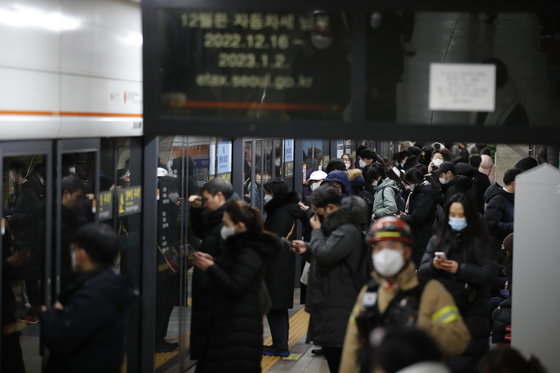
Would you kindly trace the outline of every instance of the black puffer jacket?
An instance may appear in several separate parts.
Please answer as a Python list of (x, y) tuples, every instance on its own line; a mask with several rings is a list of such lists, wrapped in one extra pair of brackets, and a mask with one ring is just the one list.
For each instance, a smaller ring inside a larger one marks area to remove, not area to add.
[[(276, 309), (278, 310), (292, 308), (293, 304), (295, 269), (295, 256), (293, 252), (287, 248), (281, 250), (276, 260), (267, 267), (265, 279), (272, 303), (271, 309)], [(266, 213), (265, 229), (270, 232), (274, 233), (280, 237), (286, 237), (291, 240), (295, 237), (295, 225), (298, 220), (304, 220), (306, 216), (304, 212), (298, 207), (299, 198), (296, 192), (290, 192), (279, 198), (275, 197), (263, 207)]]
[(413, 260), (417, 268), (424, 253), (426, 246), (432, 235), (432, 230), (436, 214), (436, 204), (443, 205), (445, 201), (443, 195), (440, 190), (428, 182), (424, 182), (416, 187), (410, 196), (409, 203), (409, 213), (400, 218), (410, 225), (414, 238)]
[(344, 200), (344, 207), (326, 217), (321, 229), (313, 229), (309, 246), (311, 253), (311, 262), (308, 286), (306, 309), (311, 315), (311, 331), (314, 343), (323, 347), (342, 347), (348, 320), (356, 298), (362, 284), (355, 283), (357, 269), (363, 256), (361, 251), (363, 247), (362, 228), (367, 220), (367, 205), (361, 198), (353, 196)]
[(445, 195), (446, 201), (449, 201), (452, 196), (458, 193), (464, 193), (468, 195), (475, 204), (477, 200), (477, 192), (475, 187), (471, 178), (461, 175), (457, 175), (447, 184), (442, 186), (442, 190)]
[(125, 317), (127, 307), (136, 300), (138, 293), (126, 277), (119, 275), (109, 268), (104, 267), (91, 271), (77, 278), (70, 289), (60, 296), (60, 302), (65, 306), (63, 310), (50, 309), (41, 315), (41, 335), (43, 343), (49, 348), (51, 354), (47, 364), (46, 372), (59, 373), (72, 373), (76, 372), (97, 373), (116, 373), (120, 372), (125, 350), (125, 342), (126, 326)]
[(503, 240), (508, 234), (513, 232), (514, 216), (514, 194), (506, 191), (502, 188), (498, 189), (494, 187), (492, 191), (488, 196), (488, 204), (486, 207), (484, 214), (484, 218), (488, 231), (492, 237), (494, 250), (499, 250), (500, 247)]
[[(485, 352), (488, 346), (488, 339), (490, 330), (489, 313), (489, 300), (490, 296), (489, 289), (496, 276), (496, 262), (483, 254), (489, 252), (488, 244), (477, 239), (472, 242), (466, 239), (466, 231), (456, 232), (452, 231), (449, 239), (441, 243), (440, 235), (434, 235), (429, 242), (418, 270), (418, 275), (423, 279), (436, 279), (442, 282), (447, 289), (451, 293), (472, 336), (471, 343), (463, 355), (474, 356), (479, 356)], [(458, 262), (459, 268), (455, 274), (435, 269), (433, 265), (434, 252), (441, 251), (446, 253), (447, 258)], [(482, 259), (477, 260), (474, 253), (475, 247), (480, 251)]]
[[(192, 208), (190, 212), (190, 222), (194, 233), (201, 241), (199, 250), (208, 253), (216, 258), (221, 254), (224, 244), (220, 234), (222, 223), (222, 218), (225, 205), (211, 212), (201, 208), (198, 209)], [(204, 334), (207, 327), (202, 321), (205, 314), (211, 311), (213, 305), (211, 296), (202, 289), (201, 285), (204, 281), (205, 274), (199, 269), (195, 267), (193, 271), (192, 284), (192, 299), (191, 322), (190, 347), (190, 355), (193, 360), (198, 359), (205, 343), (199, 336)]]
[(266, 267), (275, 257), (282, 248), (279, 239), (269, 234), (249, 232), (242, 232), (227, 239), (224, 253), (206, 273), (201, 288), (212, 300), (212, 309), (201, 315), (202, 331), (200, 337), (203, 344), (196, 370), (198, 372), (260, 372), (263, 328), (262, 317), (259, 300), (259, 292)]

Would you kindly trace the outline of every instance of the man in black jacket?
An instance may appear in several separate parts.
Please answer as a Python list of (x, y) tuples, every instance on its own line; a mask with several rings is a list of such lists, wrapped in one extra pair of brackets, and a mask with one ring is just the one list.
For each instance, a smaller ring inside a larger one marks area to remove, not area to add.
[(117, 274), (112, 267), (118, 252), (118, 237), (109, 225), (90, 223), (80, 228), (74, 238), (72, 246), (72, 267), (79, 275), (69, 288), (59, 296), (59, 300), (48, 310), (44, 305), (41, 317), (41, 336), (44, 344), (50, 351), (45, 373), (96, 372), (116, 373), (120, 372), (125, 350), (126, 310), (138, 297), (138, 292), (125, 276)]
[(516, 167), (506, 171), (503, 178), (504, 188), (497, 188), (489, 189), (489, 195), (486, 196), (488, 202), (484, 214), (484, 219), (490, 235), (492, 239), (492, 244), (496, 252), (499, 256), (499, 261), (503, 260), (502, 250), (500, 250), (501, 243), (508, 234), (513, 232), (514, 212), (515, 177), (524, 171)]
[[(201, 240), (198, 250), (209, 254), (215, 258), (221, 257), (224, 241), (221, 236), (222, 218), (226, 202), (233, 197), (233, 189), (231, 183), (225, 179), (215, 178), (205, 183), (201, 189), (201, 195), (191, 195), (188, 200), (190, 207), (190, 222), (194, 235)], [(206, 281), (206, 274), (196, 267), (193, 272), (192, 285), (192, 302), (190, 348), (190, 357), (195, 360), (200, 357), (209, 337), (209, 332), (201, 320), (204, 320), (204, 313), (213, 311), (212, 295), (204, 292), (201, 285)]]
[(455, 166), (451, 161), (444, 161), (437, 170), (433, 171), (433, 173), (438, 179), (442, 187), (442, 192), (444, 193), (446, 201), (449, 201), (452, 196), (458, 193), (464, 193), (468, 195), (475, 204), (476, 200), (476, 191), (470, 178), (457, 173)]

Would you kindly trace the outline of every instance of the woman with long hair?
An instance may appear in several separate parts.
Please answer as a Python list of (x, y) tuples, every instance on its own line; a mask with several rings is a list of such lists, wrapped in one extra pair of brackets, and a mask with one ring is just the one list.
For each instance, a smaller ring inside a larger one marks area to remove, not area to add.
[[(295, 254), (290, 250), (281, 250), (276, 260), (267, 266), (265, 280), (271, 299), (271, 308), (267, 316), (272, 338), (272, 345), (263, 346), (263, 355), (286, 357), (290, 355), (288, 346), (289, 330), (289, 324), (288, 309), (293, 308), (295, 265)], [(264, 209), (266, 215), (265, 228), (270, 232), (290, 240), (296, 238), (296, 221), (306, 222), (306, 214), (298, 206), (300, 199), (297, 193), (289, 190), (289, 186), (283, 179), (275, 178), (268, 182), (264, 186), (265, 191), (271, 198), (269, 202), (265, 204)]]
[(264, 225), (259, 210), (242, 201), (230, 201), (226, 205), (223, 216), (223, 226), (220, 233), (225, 242), (225, 249), (220, 257), (214, 258), (209, 254), (201, 252), (194, 252), (193, 264), (205, 273), (202, 285), (205, 291), (213, 295), (211, 311), (203, 316), (206, 334), (200, 337), (206, 340), (197, 365), (196, 372), (260, 372), (263, 330), (261, 305), (259, 297), (267, 265), (275, 259), (282, 248), (280, 239), (264, 231)]
[(475, 206), (467, 195), (460, 193), (452, 196), (444, 208), (448, 224), (442, 224), (439, 231), (430, 239), (418, 271), (419, 276), (423, 279), (436, 279), (442, 282), (447, 289), (453, 296), (472, 337), (471, 343), (465, 352), (461, 355), (450, 358), (448, 362), (453, 372), (473, 372), (480, 357), (488, 351), (490, 330), (489, 307), (490, 287), (496, 276), (496, 265), (492, 250), (483, 224)]
[(405, 211), (400, 215), (400, 219), (404, 220), (410, 227), (413, 233), (415, 246), (413, 253), (413, 261), (418, 268), (426, 247), (432, 235), (434, 223), (437, 215), (437, 205), (444, 205), (445, 199), (439, 188), (433, 185), (430, 180), (425, 178), (426, 167), (422, 165), (421, 167), (414, 167), (408, 170), (404, 177), (410, 191), (405, 206)]

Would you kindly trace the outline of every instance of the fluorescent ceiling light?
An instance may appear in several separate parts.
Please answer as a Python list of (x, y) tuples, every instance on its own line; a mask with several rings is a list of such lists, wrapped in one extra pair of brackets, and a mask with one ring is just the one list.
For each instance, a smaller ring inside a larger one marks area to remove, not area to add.
[(11, 9), (5, 8), (0, 8), (0, 24), (13, 27), (41, 28), (51, 31), (67, 31), (79, 28), (81, 24), (80, 20), (76, 18), (63, 15), (59, 12), (47, 12), (37, 8), (23, 6), (16, 4), (11, 7)]

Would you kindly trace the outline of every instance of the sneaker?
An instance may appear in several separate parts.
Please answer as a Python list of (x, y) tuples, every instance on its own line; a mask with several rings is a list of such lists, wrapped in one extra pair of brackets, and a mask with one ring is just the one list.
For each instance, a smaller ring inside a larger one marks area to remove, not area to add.
[(174, 343), (164, 342), (158, 346), (156, 350), (157, 353), (167, 353), (172, 352), (178, 349), (179, 346), (178, 343)]
[(409, 42), (405, 42), (404, 45), (405, 53), (408, 55), (415, 55), (416, 53), (416, 49), (412, 41), (407, 41)]
[(262, 354), (266, 356), (270, 356), (287, 357), (290, 355), (290, 351), (286, 349), (287, 350), (282, 350), (277, 348), (273, 345), (269, 346), (264, 345), (263, 347)]
[(324, 350), (322, 348), (318, 348), (316, 349), (312, 349), (311, 352), (313, 355), (318, 356), (324, 356)]

